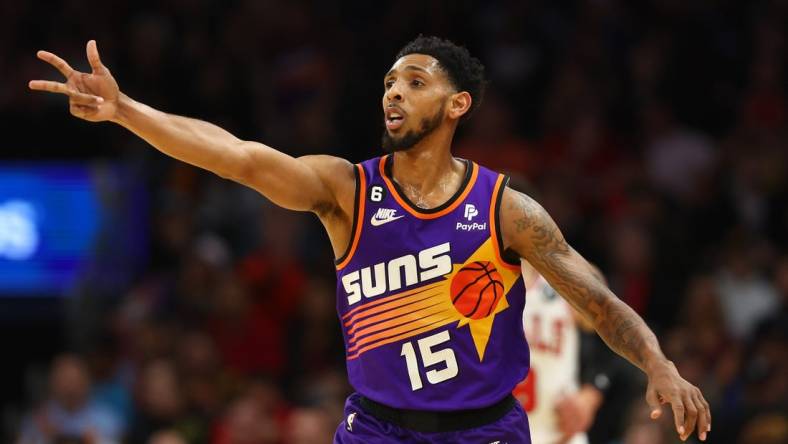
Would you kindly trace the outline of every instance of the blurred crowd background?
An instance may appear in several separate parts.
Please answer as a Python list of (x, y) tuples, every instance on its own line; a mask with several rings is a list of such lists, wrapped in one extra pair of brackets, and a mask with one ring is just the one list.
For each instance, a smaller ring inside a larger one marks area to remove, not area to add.
[[(30, 79), (58, 79), (58, 72), (34, 58), (36, 49), (47, 49), (85, 70), (84, 44), (92, 37), (125, 94), (160, 109), (208, 120), (246, 139), (260, 140), (292, 155), (328, 153), (359, 161), (380, 154), (382, 78), (398, 48), (420, 33), (442, 35), (466, 46), (487, 66), (490, 84), (485, 103), (456, 137), (455, 154), (512, 174), (548, 209), (575, 248), (602, 268), (615, 292), (647, 320), (684, 377), (701, 387), (715, 414), (710, 443), (772, 444), (788, 442), (788, 99), (788, 0), (725, 0), (423, 1), (419, 2), (211, 0), (112, 1), (64, 0), (53, 3), (1, 0), (0, 11), (0, 109), (2, 161), (69, 160), (92, 165), (123, 165), (148, 192), (149, 214), (137, 229), (146, 233), (148, 253), (117, 275), (100, 271), (125, 252), (97, 247), (93, 266), (67, 294), (2, 298), (2, 442), (47, 443), (256, 444), (329, 442), (348, 393), (341, 336), (334, 307), (334, 278), (330, 245), (315, 217), (280, 210), (252, 191), (162, 155), (116, 125), (85, 123), (69, 116), (65, 98), (31, 93), (25, 86)], [(650, 422), (642, 396), (645, 384), (637, 370), (620, 360), (592, 437), (592, 443), (658, 444), (675, 442), (670, 421)]]

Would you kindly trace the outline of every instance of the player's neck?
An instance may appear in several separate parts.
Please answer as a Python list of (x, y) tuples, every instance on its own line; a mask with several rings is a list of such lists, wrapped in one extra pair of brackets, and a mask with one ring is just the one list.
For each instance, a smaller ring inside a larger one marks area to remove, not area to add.
[(423, 208), (432, 208), (440, 205), (454, 195), (461, 185), (465, 172), (465, 164), (453, 158), (450, 151), (451, 137), (439, 137), (443, 134), (430, 134), (437, 137), (427, 137), (409, 150), (394, 152), (392, 174), (393, 178), (400, 186), (412, 202)]

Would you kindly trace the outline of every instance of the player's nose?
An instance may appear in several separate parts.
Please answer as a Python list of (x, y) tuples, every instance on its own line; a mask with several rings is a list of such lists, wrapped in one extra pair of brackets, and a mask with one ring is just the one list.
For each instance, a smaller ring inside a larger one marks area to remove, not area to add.
[(388, 103), (397, 102), (401, 102), (403, 99), (403, 95), (400, 87), (399, 86), (399, 82), (395, 82), (386, 92), (385, 96)]

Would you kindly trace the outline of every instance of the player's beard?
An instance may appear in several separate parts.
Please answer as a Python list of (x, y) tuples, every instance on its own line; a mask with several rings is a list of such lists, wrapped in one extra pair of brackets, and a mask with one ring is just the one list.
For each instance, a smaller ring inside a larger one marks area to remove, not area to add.
[(385, 153), (391, 153), (401, 151), (405, 151), (411, 148), (438, 128), (442, 122), (445, 104), (442, 104), (439, 110), (431, 117), (426, 117), (421, 120), (419, 131), (410, 130), (400, 137), (392, 136), (384, 127), (382, 138), (382, 147)]

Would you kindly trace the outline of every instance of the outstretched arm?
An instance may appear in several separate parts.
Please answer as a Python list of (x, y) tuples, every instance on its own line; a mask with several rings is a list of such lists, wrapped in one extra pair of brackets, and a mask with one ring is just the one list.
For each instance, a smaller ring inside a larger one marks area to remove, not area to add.
[(37, 80), (29, 82), (30, 89), (63, 94), (69, 97), (71, 115), (93, 122), (112, 121), (128, 129), (165, 154), (233, 180), (255, 189), (278, 205), (289, 209), (317, 212), (321, 217), (339, 213), (352, 214), (354, 177), (352, 164), (344, 160), (328, 156), (307, 156), (297, 159), (260, 143), (241, 140), (219, 127), (204, 121), (165, 113), (133, 100), (122, 93), (108, 68), (101, 62), (95, 41), (87, 43), (87, 57), (93, 72), (85, 73), (74, 70), (68, 63), (52, 53), (39, 50), (38, 57), (56, 67), (67, 79), (65, 83)]
[(553, 220), (541, 206), (528, 196), (507, 188), (504, 193), (501, 209), (501, 221), (505, 247), (512, 249), (525, 259), (575, 308), (593, 324), (594, 328), (611, 349), (627, 359), (646, 373), (649, 381), (646, 398), (652, 409), (652, 418), (657, 418), (661, 413), (660, 404), (667, 402), (672, 406), (676, 428), (682, 440), (686, 440), (697, 426), (699, 438), (704, 441), (711, 424), (710, 410), (700, 391), (681, 377), (672, 363), (665, 358), (653, 333), (641, 318), (628, 306), (616, 297), (595, 274), (589, 263), (576, 251), (569, 246)]

